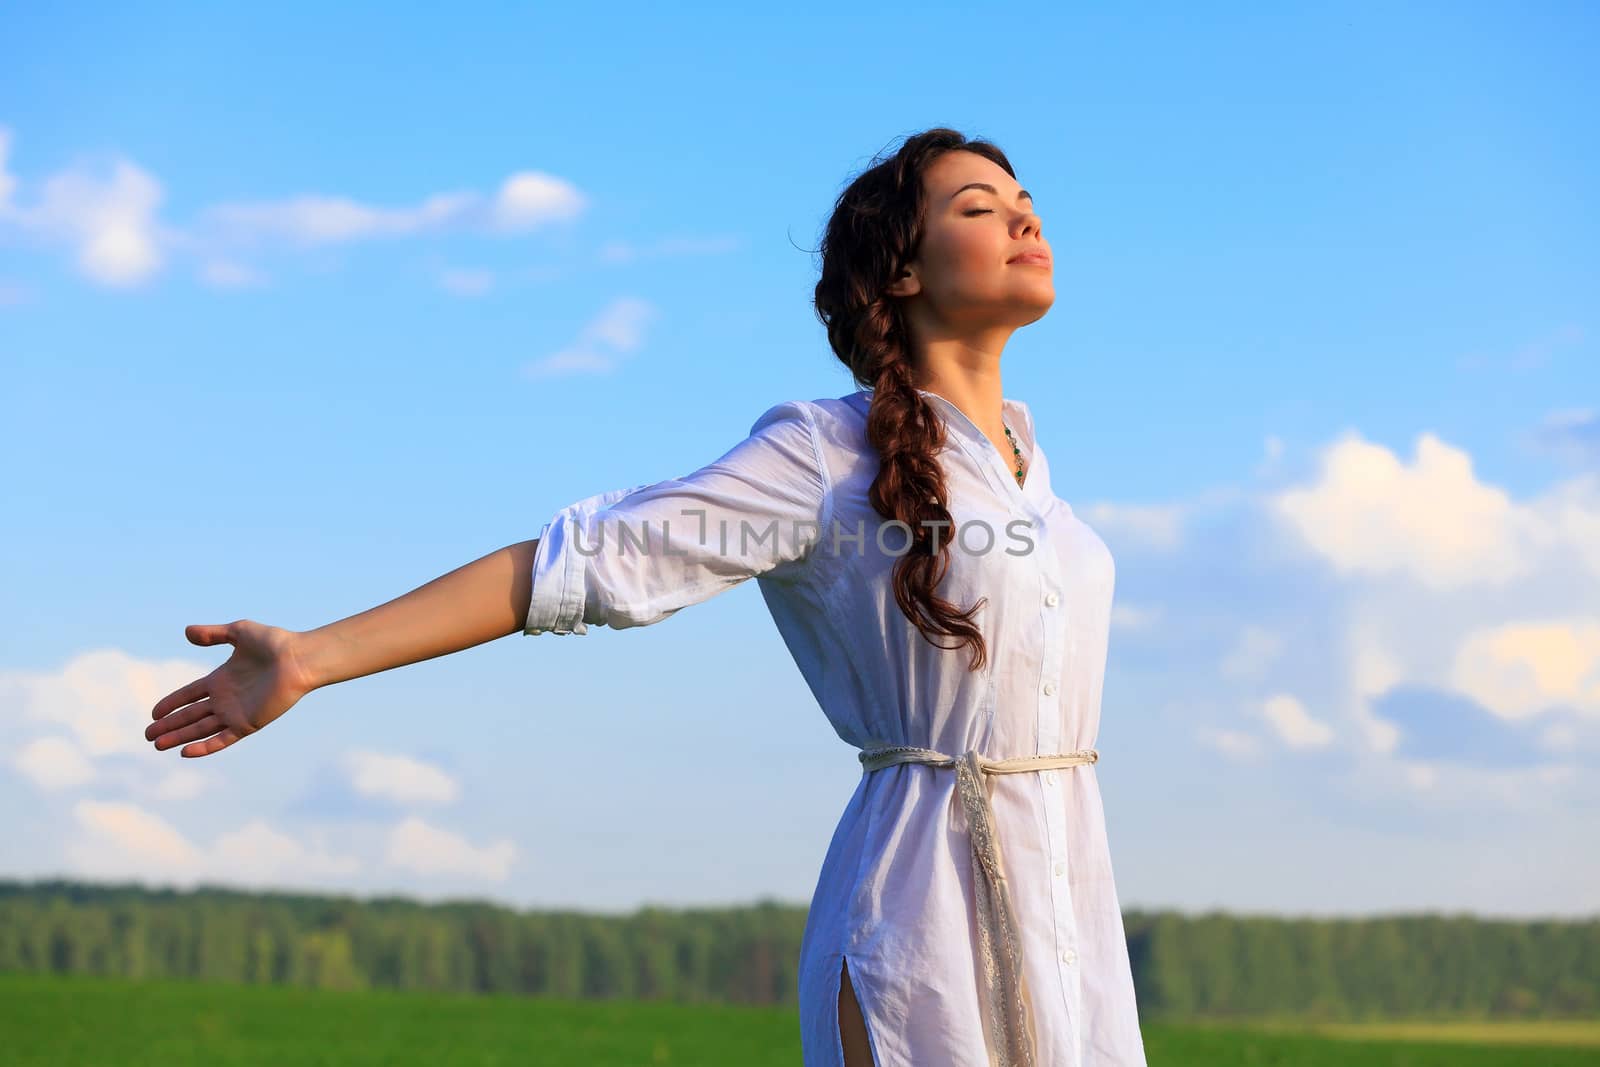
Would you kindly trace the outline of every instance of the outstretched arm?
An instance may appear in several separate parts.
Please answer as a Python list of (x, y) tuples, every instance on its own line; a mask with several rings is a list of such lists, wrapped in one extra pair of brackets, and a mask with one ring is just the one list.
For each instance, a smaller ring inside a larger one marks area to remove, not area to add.
[(309, 631), (295, 632), (247, 620), (221, 625), (191, 625), (185, 634), (194, 645), (232, 644), (234, 650), (227, 661), (207, 675), (162, 698), (152, 709), (153, 720), (144, 735), (161, 751), (188, 742), (180, 754), (190, 758), (213, 754), (273, 722), (313, 689), (455, 652), (523, 630), (531, 592), (532, 566), (539, 540), (534, 539), (503, 548), (450, 572), (402, 596), (361, 613)]
[(184, 757), (210, 755), (263, 728), (313, 689), (465, 649), (513, 633), (582, 634), (593, 624), (621, 628), (651, 625), (757, 575), (796, 576), (805, 570), (814, 543), (800, 532), (808, 525), (820, 536), (830, 499), (814, 416), (806, 403), (789, 401), (773, 406), (759, 418), (747, 436), (718, 459), (685, 476), (590, 496), (558, 511), (538, 537), (496, 551), (383, 605), (314, 630), (296, 633), (250, 621), (187, 627), (188, 640), (198, 645), (232, 644), (235, 651), (222, 666), (158, 701), (145, 735), (159, 750), (185, 744)]
[(446, 574), (402, 596), (361, 613), (298, 635), (296, 652), (310, 689), (457, 652), (523, 630), (531, 593), (532, 565), (538, 540), (534, 539), (503, 548)]

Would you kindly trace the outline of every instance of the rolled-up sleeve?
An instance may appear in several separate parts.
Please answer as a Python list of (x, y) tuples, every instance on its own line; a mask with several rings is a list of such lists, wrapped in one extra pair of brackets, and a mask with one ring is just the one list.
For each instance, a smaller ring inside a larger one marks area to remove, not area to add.
[(756, 421), (747, 437), (717, 460), (683, 477), (597, 494), (561, 508), (542, 529), (533, 562), (532, 594), (524, 634), (584, 634), (591, 624), (619, 629), (653, 624), (754, 576), (791, 577), (803, 573), (820, 538), (829, 506), (829, 482), (820, 451), (814, 412), (806, 402), (790, 401), (773, 406)]

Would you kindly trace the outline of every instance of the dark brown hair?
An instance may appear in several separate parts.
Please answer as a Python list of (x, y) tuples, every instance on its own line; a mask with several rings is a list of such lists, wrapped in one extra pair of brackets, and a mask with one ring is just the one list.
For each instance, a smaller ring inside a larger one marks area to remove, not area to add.
[[(937, 127), (907, 137), (891, 157), (879, 156), (845, 188), (836, 201), (821, 247), (822, 266), (814, 297), (815, 312), (827, 331), (829, 344), (860, 386), (873, 390), (866, 428), (868, 441), (880, 454), (880, 468), (868, 495), (875, 510), (887, 520), (899, 519), (911, 530), (911, 542), (892, 573), (897, 604), (929, 642), (943, 649), (973, 648), (968, 670), (981, 670), (987, 661), (986, 641), (972, 619), (986, 598), (964, 611), (934, 593), (949, 567), (954, 530), (943, 471), (935, 456), (945, 443), (943, 422), (929, 400), (917, 390), (907, 328), (900, 299), (884, 293), (916, 255), (924, 232), (924, 171), (935, 158), (957, 149), (989, 158), (1014, 178), (1014, 170), (999, 148), (984, 140), (968, 139), (953, 129)], [(931, 634), (959, 638), (953, 647), (941, 644)]]

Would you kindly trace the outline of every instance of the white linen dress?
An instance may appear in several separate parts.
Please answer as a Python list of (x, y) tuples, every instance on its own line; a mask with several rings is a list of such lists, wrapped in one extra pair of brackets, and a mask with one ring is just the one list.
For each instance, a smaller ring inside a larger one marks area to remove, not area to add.
[[(838, 397), (777, 404), (723, 457), (681, 478), (598, 494), (557, 511), (539, 535), (526, 633), (584, 634), (592, 626), (648, 626), (753, 576), (802, 675), (839, 737), (858, 749), (897, 744), (998, 759), (1093, 748), (1097, 739), (1114, 579), (1114, 561), (1104, 542), (1051, 490), (1050, 471), (1026, 403), (1004, 399), (1005, 420), (1023, 449), (1026, 483), (962, 410), (938, 393), (923, 391), (944, 422), (948, 441), (941, 455), (957, 537), (939, 593), (962, 609), (988, 599), (975, 618), (988, 644), (988, 665), (969, 673), (968, 649), (942, 650), (925, 640), (897, 606), (889, 579), (908, 532), (883, 522), (867, 498), (880, 461), (864, 435), (869, 390)], [(799, 980), (803, 1058), (806, 1067), (841, 1067), (837, 994), (847, 965), (879, 1067), (977, 1067), (1003, 1061), (985, 1005), (970, 823), (951, 768), (904, 762), (864, 772), (834, 832), (812, 900), (802, 945)], [(1031, 1028), (1031, 1063), (1071, 1067), (1143, 1067), (1145, 1063), (1129, 957), (1108, 846), (1095, 763), (1060, 769), (983, 776), (1017, 932)], [(1133, 773), (1114, 752), (1103, 754), (1121, 774)]]

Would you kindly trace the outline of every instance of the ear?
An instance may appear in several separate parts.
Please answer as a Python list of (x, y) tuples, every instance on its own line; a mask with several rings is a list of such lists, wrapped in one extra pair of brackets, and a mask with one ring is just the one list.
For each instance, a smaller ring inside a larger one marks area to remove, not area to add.
[(887, 295), (899, 297), (908, 297), (921, 291), (920, 280), (913, 268), (906, 268), (901, 270), (899, 277), (887, 287), (885, 291)]

